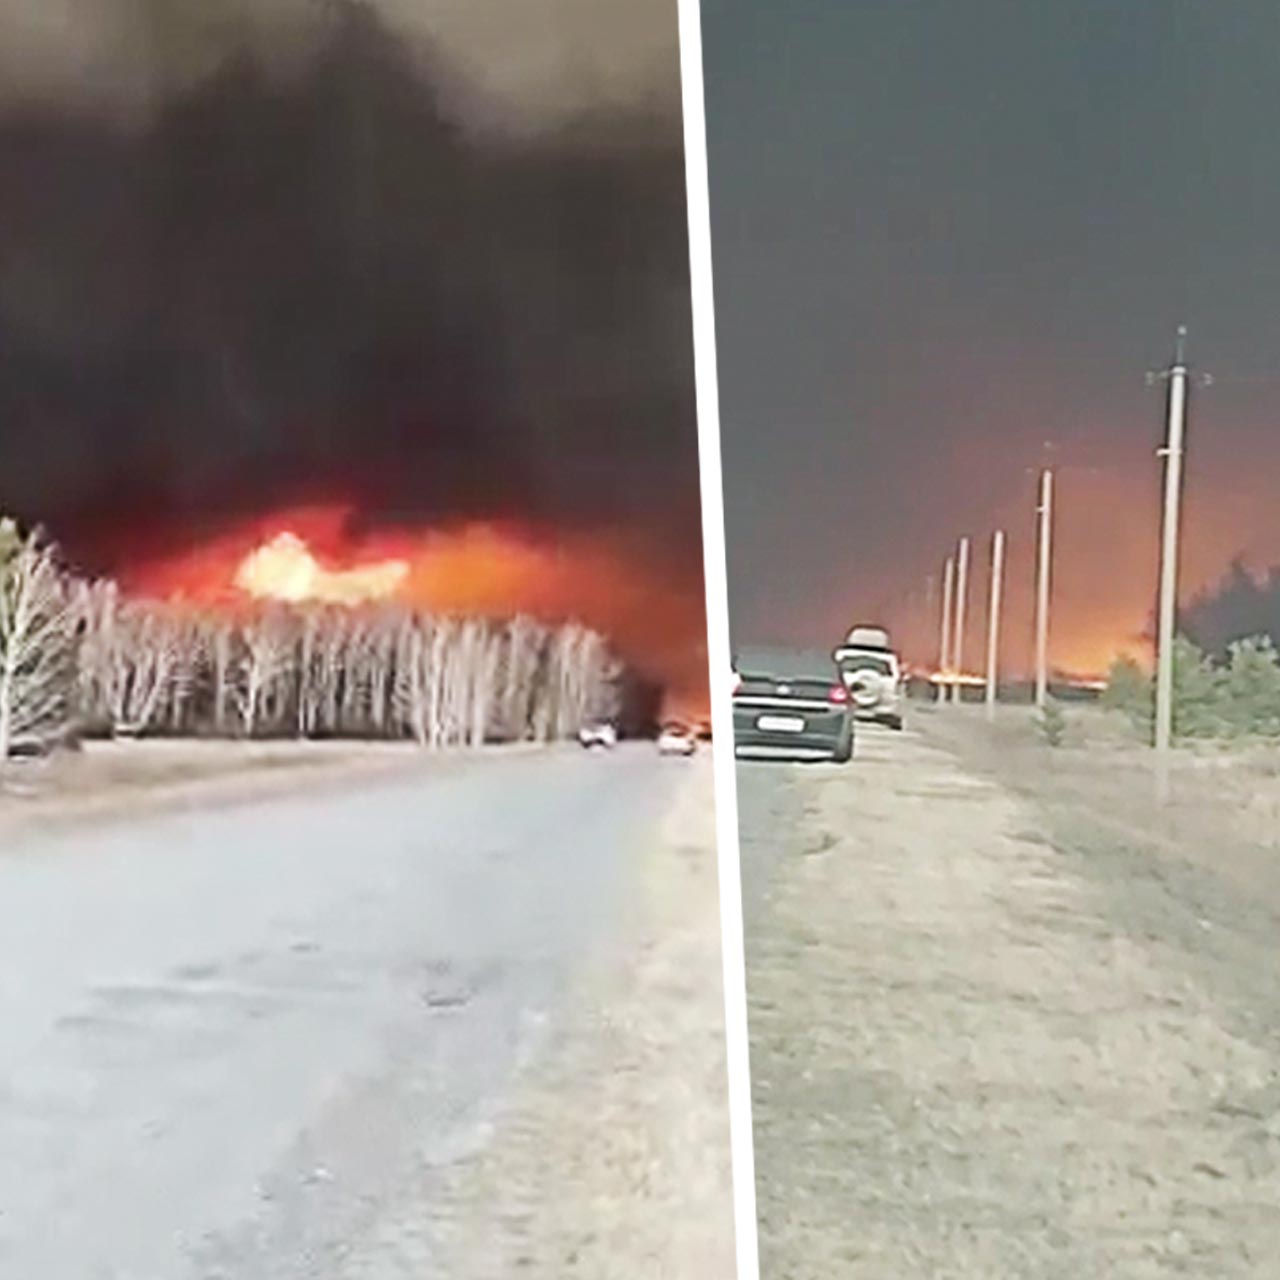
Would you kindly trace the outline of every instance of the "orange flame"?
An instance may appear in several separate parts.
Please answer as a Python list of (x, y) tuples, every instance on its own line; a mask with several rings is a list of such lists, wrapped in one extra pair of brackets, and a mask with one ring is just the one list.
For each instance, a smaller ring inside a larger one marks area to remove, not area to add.
[(409, 566), (405, 560), (390, 560), (370, 565), (338, 570), (327, 569), (317, 561), (304, 540), (287, 530), (250, 553), (241, 563), (234, 575), (234, 585), (254, 597), (292, 602), (311, 601), (342, 604), (354, 604), (395, 596), (408, 572)]

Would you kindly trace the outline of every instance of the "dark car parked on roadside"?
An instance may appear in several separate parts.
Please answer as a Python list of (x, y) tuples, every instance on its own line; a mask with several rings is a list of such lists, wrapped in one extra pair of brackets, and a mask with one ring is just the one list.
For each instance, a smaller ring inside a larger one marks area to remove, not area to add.
[(743, 648), (734, 655), (735, 680), (733, 698), (735, 753), (739, 757), (829, 760), (843, 764), (853, 756), (854, 724), (849, 692), (830, 653), (810, 653), (781, 649)]

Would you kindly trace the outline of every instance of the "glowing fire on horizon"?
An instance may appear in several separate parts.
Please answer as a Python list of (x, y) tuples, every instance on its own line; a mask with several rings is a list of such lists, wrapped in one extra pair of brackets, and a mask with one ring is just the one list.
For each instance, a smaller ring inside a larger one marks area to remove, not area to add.
[(550, 623), (576, 620), (599, 630), (617, 644), (623, 655), (666, 685), (666, 713), (695, 719), (707, 709), (705, 628), (699, 591), (625, 540), (584, 534), (546, 538), (514, 525), (476, 524), (446, 529), (360, 529), (347, 505), (336, 504), (287, 509), (249, 519), (189, 548), (162, 556), (135, 558), (119, 575), (122, 586), (132, 594), (232, 609), (247, 598), (298, 604), (305, 602), (350, 606), (381, 601), (441, 612), (495, 616), (526, 613)]
[[(972, 688), (987, 688), (987, 679), (985, 675), (973, 673), (962, 673), (920, 669), (911, 671), (912, 675), (936, 687), (962, 686)], [(1104, 678), (1086, 675), (1077, 675), (1056, 670), (1051, 673), (1050, 684), (1064, 685), (1077, 690), (1091, 692), (1103, 692), (1107, 687), (1108, 681)]]
[(248, 554), (235, 572), (233, 585), (256, 598), (298, 603), (305, 601), (353, 605), (394, 596), (406, 581), (410, 566), (406, 560), (394, 559), (346, 569), (327, 569), (315, 558), (306, 542), (295, 534), (285, 531)]

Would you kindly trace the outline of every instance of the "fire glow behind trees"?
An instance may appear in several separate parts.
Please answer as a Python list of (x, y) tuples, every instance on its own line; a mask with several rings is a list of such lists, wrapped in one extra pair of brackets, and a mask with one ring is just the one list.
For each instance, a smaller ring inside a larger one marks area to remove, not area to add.
[[(120, 0), (77, 26), (51, 24), (47, 7), (16, 5), (0, 19), (0, 46), (29, 53), (7, 79), (0, 115), (0, 508), (49, 529), (75, 567), (147, 594), (232, 592), (245, 555), (286, 533), (302, 539), (330, 589), (353, 590), (370, 564), (404, 561), (393, 596), (420, 606), (581, 617), (686, 699), (706, 696), (698, 483), (674, 8), (650, 15), (625, 50), (606, 49), (606, 24), (564, 0), (547, 0), (543, 43), (520, 42), (443, 5), (436, 24), (392, 3), (229, 5), (217, 24), (202, 5), (167, 5), (163, 23)], [(624, 96), (592, 97), (590, 67), (630, 59)], [(317, 537), (292, 516), (315, 509), (343, 513)]]

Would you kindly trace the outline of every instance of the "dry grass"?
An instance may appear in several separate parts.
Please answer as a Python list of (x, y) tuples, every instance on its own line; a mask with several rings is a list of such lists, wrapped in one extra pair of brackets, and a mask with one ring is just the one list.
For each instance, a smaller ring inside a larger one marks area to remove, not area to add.
[(1280, 745), (1266, 740), (1192, 741), (1180, 744), (1172, 755), (1172, 804), (1163, 810), (1155, 802), (1153, 753), (1124, 716), (1091, 705), (1067, 709), (1067, 739), (1060, 748), (1049, 748), (1040, 739), (1028, 708), (1004, 708), (993, 726), (976, 710), (931, 715), (925, 722), (926, 733), (987, 774), (997, 777), (1051, 812), (1063, 827), (1078, 826), (1086, 819), (1221, 873), (1272, 880), (1272, 869), (1280, 866), (1272, 853), (1280, 850)]
[[(1190, 752), (1180, 762), (1183, 802), (1172, 816), (1156, 816), (1144, 756), (1112, 723), (1073, 717), (1074, 744), (1053, 750), (1040, 743), (1026, 710), (988, 730), (977, 711), (919, 717), (920, 733), (867, 736), (852, 769), (798, 771), (787, 780), (795, 822), (745, 835), (774, 845), (760, 909), (748, 924), (748, 969), (763, 1274), (771, 1280), (822, 1280), (829, 1276), (934, 1280), (1221, 1277), (1272, 1277), (1280, 1250), (1280, 1013), (1274, 944), (1280, 912), (1280, 883), (1261, 874), (1278, 860), (1247, 844), (1248, 821), (1229, 812), (1254, 783), (1251, 753)], [(1220, 872), (1233, 848), (1253, 849), (1249, 889)], [(1205, 846), (1200, 825), (1219, 834)]]
[(450, 1195), (448, 1274), (483, 1280), (525, 1275), (533, 1280), (729, 1280), (735, 1268), (714, 820), (710, 758), (705, 755), (690, 766), (693, 771), (659, 845), (646, 854), (626, 932), (574, 1002), (575, 1012), (499, 1128), (497, 1141), (461, 1172)]
[(133, 742), (93, 742), (78, 752), (60, 753), (45, 759), (11, 763), (0, 776), (0, 838), (14, 838), (24, 830), (129, 817), (145, 810), (248, 801), (300, 785), (367, 777), (371, 771), (411, 767), (423, 758), (411, 745), (396, 743), (306, 742), (243, 742), (175, 740), (148, 740)]

